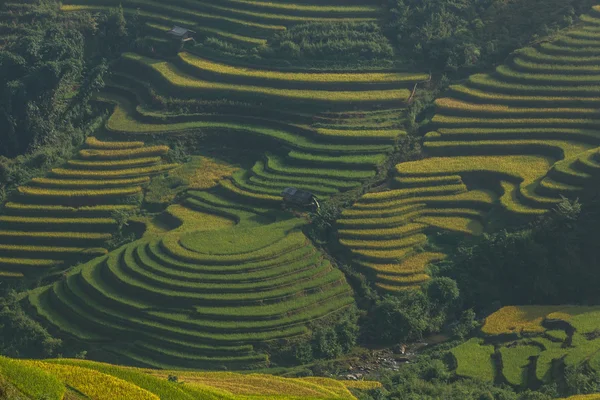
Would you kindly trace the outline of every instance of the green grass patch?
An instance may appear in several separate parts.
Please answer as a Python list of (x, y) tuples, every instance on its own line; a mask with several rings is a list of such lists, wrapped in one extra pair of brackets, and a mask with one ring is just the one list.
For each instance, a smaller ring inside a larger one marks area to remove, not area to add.
[(458, 366), (456, 371), (457, 375), (489, 382), (493, 382), (496, 374), (494, 363), (491, 357), (494, 353), (494, 345), (484, 345), (481, 339), (473, 338), (451, 350), (451, 352), (456, 359)]

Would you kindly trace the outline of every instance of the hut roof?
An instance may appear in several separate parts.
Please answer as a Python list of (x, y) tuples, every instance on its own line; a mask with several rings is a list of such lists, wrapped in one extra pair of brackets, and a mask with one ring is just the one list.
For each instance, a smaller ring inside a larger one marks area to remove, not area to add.
[(286, 199), (302, 203), (310, 202), (314, 198), (313, 194), (307, 191), (289, 187), (284, 189), (281, 195)]
[(166, 33), (177, 37), (184, 37), (186, 34), (191, 33), (195, 33), (194, 31), (178, 26), (173, 26), (173, 28), (169, 31)]

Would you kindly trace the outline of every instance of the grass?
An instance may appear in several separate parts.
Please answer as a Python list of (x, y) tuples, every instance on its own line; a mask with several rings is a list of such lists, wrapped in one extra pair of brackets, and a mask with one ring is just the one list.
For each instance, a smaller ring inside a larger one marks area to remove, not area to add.
[(502, 347), (499, 351), (501, 356), (503, 368), (502, 373), (510, 385), (525, 387), (527, 384), (527, 367), (529, 363), (529, 358), (538, 355), (540, 352), (540, 348), (532, 345), (521, 345), (523, 346), (507, 347)]
[(494, 346), (490, 345), (484, 345), (480, 339), (476, 338), (473, 338), (451, 350), (451, 351), (457, 362), (458, 366), (456, 370), (457, 375), (489, 382), (493, 382), (495, 378), (495, 367), (491, 357), (494, 353)]

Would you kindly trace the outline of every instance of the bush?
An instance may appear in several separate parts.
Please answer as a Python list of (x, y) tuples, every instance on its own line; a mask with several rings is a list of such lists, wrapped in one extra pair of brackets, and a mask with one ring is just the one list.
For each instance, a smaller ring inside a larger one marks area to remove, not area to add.
[(24, 313), (16, 299), (16, 293), (11, 293), (4, 298), (0, 304), (0, 353), (12, 357), (21, 357), (36, 358), (49, 357), (55, 355), (62, 345), (62, 341), (51, 336), (45, 328)]

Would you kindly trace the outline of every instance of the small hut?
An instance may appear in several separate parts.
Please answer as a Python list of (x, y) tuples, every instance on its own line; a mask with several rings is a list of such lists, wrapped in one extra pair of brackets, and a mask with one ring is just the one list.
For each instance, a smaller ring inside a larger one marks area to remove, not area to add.
[(167, 34), (176, 39), (182, 42), (186, 42), (194, 39), (192, 35), (196, 33), (197, 32), (181, 27), (177, 26), (173, 26), (173, 28), (167, 32)]
[(283, 190), (281, 194), (283, 198), (284, 205), (291, 205), (306, 208), (318, 209), (319, 205), (318, 201), (315, 195), (307, 191), (302, 190), (295, 188), (288, 187)]

